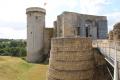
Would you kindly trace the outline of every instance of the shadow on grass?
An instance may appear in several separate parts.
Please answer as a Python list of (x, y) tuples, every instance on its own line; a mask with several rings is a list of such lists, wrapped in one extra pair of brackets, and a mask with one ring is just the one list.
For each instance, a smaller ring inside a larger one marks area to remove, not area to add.
[(49, 64), (49, 60), (45, 60), (45, 61), (32, 63), (33, 62), (28, 62), (26, 59), (26, 57), (19, 57), (26, 62), (34, 64), (39, 64), (48, 65)]

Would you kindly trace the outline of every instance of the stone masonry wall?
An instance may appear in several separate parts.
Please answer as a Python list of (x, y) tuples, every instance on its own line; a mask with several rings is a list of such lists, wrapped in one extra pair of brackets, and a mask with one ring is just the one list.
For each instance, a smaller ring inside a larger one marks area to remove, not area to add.
[(109, 34), (109, 40), (113, 40), (113, 31), (110, 31)]
[(50, 60), (49, 65), (48, 80), (93, 80), (94, 70), (94, 57), (92, 49), (92, 43), (91, 39), (87, 38), (74, 37), (72, 38), (56, 38), (52, 39), (51, 45)]
[(57, 16), (57, 24), (53, 26), (57, 27), (57, 37), (72, 37), (76, 36), (85, 37), (92, 37), (92, 39), (106, 39), (107, 37), (107, 20), (106, 16), (97, 16), (93, 15), (81, 14), (73, 12), (68, 12), (66, 11), (61, 14), (62, 15)]
[(45, 28), (44, 33), (44, 54), (47, 56), (49, 56), (51, 47), (51, 39), (53, 36), (53, 28)]

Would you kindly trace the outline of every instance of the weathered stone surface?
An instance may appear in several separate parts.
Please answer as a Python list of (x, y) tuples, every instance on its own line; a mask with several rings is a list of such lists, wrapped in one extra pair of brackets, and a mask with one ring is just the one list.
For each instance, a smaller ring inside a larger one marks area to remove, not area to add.
[(109, 34), (109, 40), (113, 40), (113, 31), (110, 31)]
[(49, 64), (48, 80), (56, 79), (57, 80), (86, 80), (84, 79), (88, 80), (92, 80), (93, 79), (94, 69), (95, 65), (94, 67), (94, 57), (92, 49), (92, 42), (90, 38), (71, 37), (66, 37), (64, 38), (53, 38), (51, 42), (51, 50)]
[(82, 14), (71, 12), (63, 12), (61, 15), (57, 16), (57, 25), (55, 23), (55, 27), (57, 26), (57, 37), (72, 37), (76, 36), (87, 37), (92, 37), (94, 39), (103, 39), (107, 38), (107, 20), (105, 16), (98, 16), (90, 15)]
[(100, 53), (99, 49), (95, 48), (93, 48), (94, 56), (94, 61), (96, 66), (106, 65), (104, 64), (106, 64), (106, 60), (105, 60), (103, 55)]
[[(52, 59), (50, 65), (49, 63), (50, 67), (51, 68), (59, 70), (64, 70), (62, 69), (67, 70), (77, 70), (75, 71), (79, 70), (77, 71), (81, 70), (85, 70), (94, 69), (94, 64), (93, 66), (94, 62), (93, 60), (79, 61), (58, 61), (60, 60), (56, 61), (55, 60), (53, 61)], [(85, 67), (80, 67), (83, 66)]]

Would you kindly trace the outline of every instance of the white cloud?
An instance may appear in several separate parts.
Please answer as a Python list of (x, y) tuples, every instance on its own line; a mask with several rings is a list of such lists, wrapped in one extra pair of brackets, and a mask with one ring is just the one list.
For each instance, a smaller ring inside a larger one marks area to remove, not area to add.
[(0, 38), (4, 38), (13, 39), (26, 39), (26, 29), (22, 30), (15, 30), (9, 27), (5, 28), (7, 27), (1, 27), (0, 30)]
[(63, 11), (76, 11), (73, 9), (77, 8), (79, 7), (77, 7), (79, 3), (78, 4), (78, 0), (68, 0), (70, 1), (66, 0), (45, 0), (46, 4), (47, 3), (46, 7), (45, 7), (47, 11), (46, 19), (47, 23), (46, 21), (48, 27), (52, 27), (54, 25), (52, 25), (54, 20), (56, 20), (57, 15), (61, 14)]
[(83, 13), (92, 14), (96, 14), (94, 15), (98, 14), (101, 14), (103, 12), (106, 5), (110, 4), (110, 0), (80, 0), (80, 4), (81, 12)]
[(120, 22), (120, 11), (116, 11), (118, 12), (113, 12), (109, 14), (106, 14), (108, 18), (108, 22), (109, 26), (108, 26), (110, 31), (111, 30), (112, 30), (114, 25), (119, 22)]
[[(26, 27), (26, 18), (25, 9), (28, 7), (33, 7), (37, 6), (40, 7), (44, 7), (43, 5), (45, 1), (47, 4), (46, 8), (47, 10), (47, 17), (46, 15), (47, 22), (47, 26), (52, 26), (53, 20), (55, 20), (55, 19), (57, 15), (57, 14), (61, 13), (58, 11), (62, 11), (58, 9), (63, 6), (70, 8), (68, 9), (72, 9), (71, 8), (76, 6), (76, 2), (73, 0), (68, 1), (71, 3), (67, 3), (69, 2), (65, 0), (3, 0), (1, 1), (0, 2), (0, 8), (1, 12), (0, 17), (0, 38), (25, 38), (26, 35), (24, 31), (25, 31)], [(19, 28), (22, 27), (22, 29)], [(58, 12), (60, 13), (57, 13)], [(22, 24), (19, 24), (20, 23)]]
[(22, 38), (25, 39), (26, 37), (26, 30), (27, 32), (26, 27), (26, 13), (25, 15), (26, 11), (26, 8), (36, 6), (40, 6), (39, 2), (41, 1), (39, 0), (35, 1), (37, 0), (1, 0), (0, 3), (0, 12), (1, 10), (0, 17), (0, 38), (13, 38), (17, 39), (18, 37), (18, 39)]

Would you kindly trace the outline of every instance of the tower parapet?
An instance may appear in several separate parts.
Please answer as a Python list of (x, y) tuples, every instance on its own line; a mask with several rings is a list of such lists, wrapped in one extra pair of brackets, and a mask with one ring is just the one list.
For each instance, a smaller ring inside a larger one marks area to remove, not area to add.
[(26, 14), (30, 13), (31, 12), (40, 12), (46, 14), (46, 10), (42, 8), (36, 7), (31, 7), (26, 9)]

